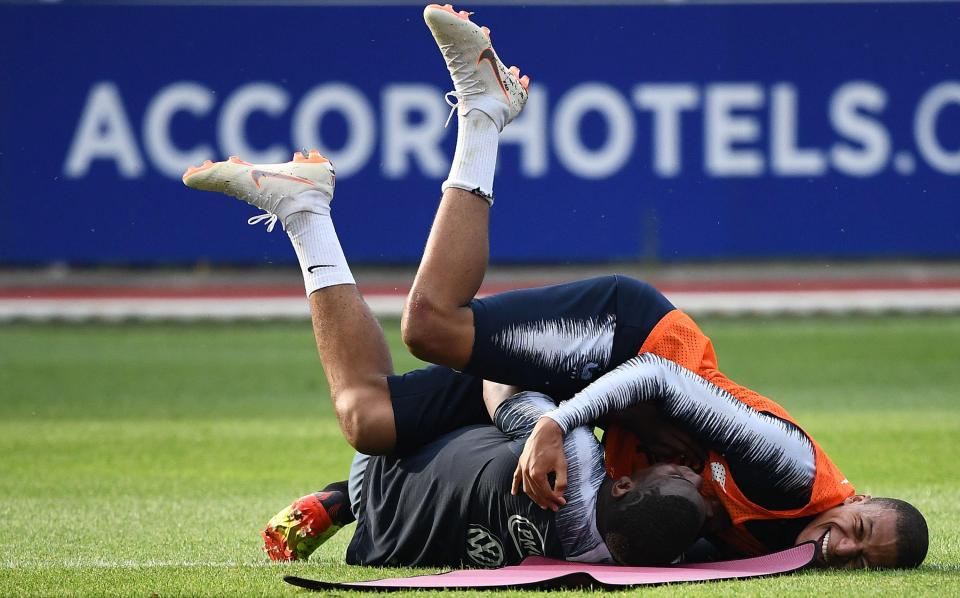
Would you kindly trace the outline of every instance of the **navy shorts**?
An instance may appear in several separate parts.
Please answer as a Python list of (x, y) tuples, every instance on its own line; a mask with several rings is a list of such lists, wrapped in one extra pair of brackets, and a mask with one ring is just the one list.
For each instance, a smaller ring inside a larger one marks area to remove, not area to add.
[(502, 293), (473, 301), (475, 337), (471, 360), (463, 373), (438, 365), (388, 378), (397, 431), (396, 454), (409, 454), (440, 436), (463, 426), (492, 423), (482, 400), (482, 380), (486, 379), (544, 393), (558, 402), (570, 397), (599, 376), (634, 356), (657, 323), (675, 307), (650, 284), (628, 277), (613, 275), (564, 284)]
[(391, 376), (387, 378), (393, 408), (397, 435), (395, 455), (407, 455), (446, 433), (462, 427), (477, 424), (492, 424), (482, 398), (482, 379), (444, 366), (431, 366), (401, 375)]

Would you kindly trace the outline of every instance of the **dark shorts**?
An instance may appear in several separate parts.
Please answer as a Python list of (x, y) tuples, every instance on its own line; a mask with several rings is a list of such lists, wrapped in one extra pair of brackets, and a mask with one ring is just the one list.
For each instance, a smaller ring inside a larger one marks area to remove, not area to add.
[(458, 428), (478, 424), (492, 424), (482, 398), (482, 379), (441, 366), (430, 366), (406, 374), (388, 377), (388, 385), (393, 406), (397, 437), (395, 453), (399, 455), (409, 454), (439, 437)]
[[(487, 379), (545, 393), (557, 402), (570, 397), (599, 376), (635, 356), (654, 326), (675, 307), (652, 285), (624, 276), (612, 275), (553, 286), (512, 291), (474, 300), (475, 341), (470, 362), (462, 373), (446, 367), (432, 366), (388, 379), (397, 432), (396, 454), (409, 454), (440, 436), (463, 426), (492, 423), (482, 400), (482, 380)], [(555, 350), (543, 350), (552, 340), (557, 346)]]

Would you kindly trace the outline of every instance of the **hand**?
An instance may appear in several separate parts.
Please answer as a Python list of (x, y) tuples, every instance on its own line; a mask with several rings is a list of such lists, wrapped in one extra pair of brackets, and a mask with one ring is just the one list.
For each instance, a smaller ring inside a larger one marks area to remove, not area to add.
[[(517, 495), (521, 489), (541, 508), (550, 509), (555, 512), (567, 502), (563, 497), (567, 484), (567, 465), (563, 448), (563, 433), (558, 424), (548, 417), (541, 417), (526, 442), (517, 467), (514, 473), (511, 494)], [(556, 478), (552, 489), (548, 479), (549, 473), (554, 473)]]
[(698, 472), (703, 469), (707, 454), (702, 445), (686, 432), (659, 413), (653, 404), (633, 406), (611, 417), (610, 421), (624, 427), (636, 435), (644, 451), (658, 462), (671, 462), (683, 464)]
[(685, 465), (698, 472), (702, 471), (706, 457), (706, 453), (699, 443), (695, 442), (689, 434), (674, 425), (668, 424), (662, 424), (649, 438), (648, 450), (655, 457), (658, 462), (671, 462)]

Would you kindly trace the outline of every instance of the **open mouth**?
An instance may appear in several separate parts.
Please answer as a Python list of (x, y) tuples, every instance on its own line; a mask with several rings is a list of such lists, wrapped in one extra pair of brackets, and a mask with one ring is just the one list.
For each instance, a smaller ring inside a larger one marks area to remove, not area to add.
[(829, 529), (823, 534), (817, 544), (818, 551), (817, 554), (817, 562), (823, 566), (828, 566), (830, 561), (829, 542), (831, 533)]

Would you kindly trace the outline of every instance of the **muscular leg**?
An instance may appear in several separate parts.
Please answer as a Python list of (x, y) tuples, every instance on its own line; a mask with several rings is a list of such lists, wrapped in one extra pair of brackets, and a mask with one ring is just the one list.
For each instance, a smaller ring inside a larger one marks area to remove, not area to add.
[(332, 401), (344, 436), (355, 449), (366, 454), (382, 454), (392, 452), (396, 437), (393, 412), (387, 380), (393, 372), (392, 362), (382, 330), (358, 290), (340, 245), (330, 213), (331, 194), (322, 199), (316, 212), (296, 212), (284, 220), (284, 226), (298, 257), (304, 278), (318, 351), (330, 388)]
[(401, 325), (404, 342), (415, 356), (426, 361), (462, 370), (468, 362), (472, 351), (474, 331), (473, 312), (469, 305), (483, 281), (488, 261), (488, 226), (490, 206), (486, 200), (463, 189), (448, 188), (443, 194), (416, 277), (405, 306)]
[(443, 367), (434, 366), (394, 376), (390, 355), (381, 328), (354, 285), (339, 285), (321, 289), (309, 295), (315, 338), (342, 431), (350, 443), (360, 452), (368, 455), (407, 454), (445, 433), (463, 426), (489, 422), (481, 400), (481, 379)]
[[(491, 207), (484, 195), (446, 185), (416, 277), (406, 303), (401, 324), (404, 342), (416, 357), (494, 381), (544, 392), (559, 400), (575, 392), (603, 373), (634, 355), (650, 330), (673, 306), (656, 290), (640, 281), (612, 276), (551, 287), (510, 292), (478, 300), (474, 298), (484, 278), (489, 256), (489, 222)], [(491, 146), (486, 153), (495, 152), (498, 137), (487, 138), (492, 122), (485, 114), (475, 111), (460, 117), (456, 163), (470, 154), (461, 148), (473, 144), (478, 137)]]
[(331, 215), (331, 202), (334, 194), (335, 174), (333, 165), (316, 150), (297, 152), (290, 162), (279, 164), (252, 164), (235, 157), (216, 163), (207, 161), (201, 166), (188, 169), (182, 180), (190, 188), (225, 193), (261, 209), (265, 213), (247, 221), (252, 224), (265, 221), (269, 233), (279, 221), (287, 234), (299, 261), (312, 316), (317, 345), (341, 428), (348, 441), (361, 452), (384, 453), (393, 449), (396, 435), (387, 377), (392, 374), (392, 364), (382, 331), (357, 290), (354, 279), (339, 242)]
[[(461, 426), (489, 422), (480, 400), (481, 384), (475, 377), (436, 366), (395, 377), (390, 355), (382, 330), (355, 285), (342, 283), (319, 288), (308, 295), (318, 352), (330, 387), (331, 395), (343, 434), (354, 448), (367, 455), (406, 454), (444, 433)], [(300, 260), (305, 272), (309, 270), (308, 263), (320, 263), (317, 259)], [(294, 221), (288, 231), (294, 239), (298, 230)], [(308, 279), (306, 288), (309, 292), (314, 285)], [(335, 237), (331, 226), (326, 235)]]
[(396, 430), (387, 379), (393, 372), (392, 362), (382, 330), (355, 285), (337, 285), (314, 291), (309, 298), (313, 327), (319, 354), (330, 388), (331, 396), (342, 431), (349, 443), (360, 452), (367, 454), (386, 454), (393, 450), (396, 440)]
[(430, 5), (424, 9), (424, 19), (440, 50), (452, 79), (458, 115), (456, 148), (448, 177), (441, 187), (443, 195), (417, 276), (405, 306), (402, 322), (403, 338), (413, 354), (434, 363), (462, 369), (470, 358), (473, 330), (472, 313), (468, 306), (482, 283), (488, 260), (488, 218), (493, 199), (493, 185), (500, 133), (522, 110), (527, 100), (528, 76), (521, 77), (518, 67), (506, 68), (492, 48), (489, 29), (473, 24), (467, 11), (455, 12), (449, 6)]
[[(328, 215), (298, 215), (287, 221), (287, 227), (305, 274), (305, 285), (308, 293), (316, 342), (342, 432), (352, 446), (362, 453), (372, 455), (410, 452), (443, 433), (464, 425), (489, 422), (480, 402), (480, 379), (437, 366), (394, 377), (390, 354), (381, 329), (350, 277), (316, 281), (311, 278), (309, 264), (330, 263), (347, 266)], [(336, 252), (328, 251), (321, 259), (312, 244), (336, 243)]]
[(485, 64), (477, 71), (478, 58), (491, 55), (489, 32), (470, 24), (467, 13), (454, 14), (450, 9), (430, 6), (425, 11), (425, 18), (447, 63), (459, 101), (457, 145), (449, 176), (442, 186), (443, 194), (419, 269), (404, 309), (402, 324), (403, 339), (414, 356), (494, 381), (539, 390), (558, 398), (577, 390), (611, 366), (635, 353), (654, 323), (672, 307), (660, 294), (641, 283), (615, 277), (538, 290), (516, 292), (479, 300), (473, 299), (484, 277), (489, 255), (488, 229), (500, 132), (521, 111), (526, 99), (527, 80), (517, 70)]

